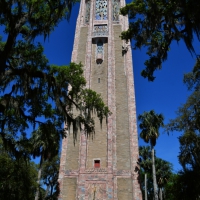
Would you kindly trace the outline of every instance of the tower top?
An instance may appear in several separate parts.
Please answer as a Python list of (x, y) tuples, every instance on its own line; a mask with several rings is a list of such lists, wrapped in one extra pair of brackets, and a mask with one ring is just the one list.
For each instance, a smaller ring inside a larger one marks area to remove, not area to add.
[(94, 23), (118, 23), (121, 21), (119, 20), (125, 17), (119, 15), (120, 7), (125, 6), (125, 0), (82, 0), (81, 3), (81, 7), (80, 12), (81, 16), (84, 16), (84, 22), (85, 24), (93, 22)]

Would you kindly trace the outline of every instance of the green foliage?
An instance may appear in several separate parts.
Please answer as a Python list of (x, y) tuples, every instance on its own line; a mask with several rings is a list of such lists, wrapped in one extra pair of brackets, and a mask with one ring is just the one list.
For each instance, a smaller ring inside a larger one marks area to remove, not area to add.
[(156, 140), (159, 136), (159, 128), (163, 126), (164, 124), (163, 125), (164, 118), (162, 114), (156, 114), (154, 110), (152, 110), (148, 112), (145, 112), (142, 114), (138, 116), (138, 120), (142, 123), (140, 123), (139, 126), (141, 130), (140, 137), (145, 140), (144, 141), (148, 143), (150, 140), (151, 147), (155, 146), (156, 144)]
[(199, 198), (199, 186), (200, 188), (199, 179), (199, 174), (198, 172), (188, 171), (181, 171), (177, 174), (172, 174), (166, 186), (165, 187), (165, 199), (168, 200), (191, 200), (191, 199), (198, 200)]
[(50, 161), (44, 162), (43, 166), (42, 175), (42, 181), (46, 188), (44, 199), (47, 200), (56, 200), (59, 192), (58, 181), (57, 183), (58, 179), (59, 172), (60, 158), (57, 156)]
[(196, 55), (195, 50), (193, 44), (194, 36), (197, 36), (197, 39), (200, 40), (200, 17), (199, 19), (200, 2), (195, 0), (181, 1), (183, 0), (134, 0), (121, 9), (121, 14), (126, 15), (128, 14), (131, 21), (128, 30), (121, 33), (122, 39), (133, 39), (134, 43), (134, 48), (147, 47), (147, 52), (149, 59), (145, 63), (146, 68), (142, 71), (141, 75), (151, 81), (155, 79), (154, 75), (154, 71), (160, 69), (162, 64), (167, 58), (170, 47), (173, 41), (180, 42), (178, 41), (183, 40), (185, 44), (188, 49), (192, 54)]
[(31, 199), (33, 200), (34, 198), (35, 193), (37, 184), (36, 183), (37, 178), (37, 174), (36, 165), (32, 162), (27, 161), (29, 160), (19, 159), (15, 159), (15, 157), (11, 154), (9, 152), (5, 151), (1, 141), (0, 150), (0, 199), (13, 200), (24, 200)]
[[(140, 146), (139, 149), (139, 153), (140, 157), (139, 161), (140, 167), (140, 173), (141, 187), (143, 195), (144, 197), (144, 175), (147, 174), (147, 189), (148, 199), (153, 199), (154, 197), (153, 185), (152, 172), (152, 165), (151, 150), (150, 146)], [(156, 177), (157, 181), (159, 190), (161, 190), (165, 191), (166, 184), (167, 186), (172, 173), (172, 164), (160, 158), (157, 158), (155, 155), (155, 159)]]
[(138, 116), (138, 120), (142, 123), (139, 124), (139, 128), (141, 129), (140, 137), (147, 143), (149, 143), (150, 141), (151, 151), (152, 170), (153, 181), (154, 193), (154, 199), (157, 200), (158, 200), (158, 192), (156, 175), (156, 171), (154, 153), (154, 146), (156, 145), (156, 141), (159, 136), (159, 128), (165, 124), (163, 124), (164, 118), (162, 114), (156, 114), (154, 110), (152, 110), (148, 112), (145, 112), (142, 114)]
[(177, 113), (177, 117), (174, 119), (170, 120), (170, 122), (165, 127), (167, 132), (172, 131), (181, 131), (194, 133), (200, 133), (200, 89), (199, 91), (200, 85), (200, 62), (198, 59), (192, 72), (184, 75), (184, 82), (187, 86), (190, 91), (191, 89), (191, 93), (186, 102), (186, 103), (179, 107), (176, 113)]
[(180, 137), (179, 138), (180, 146), (179, 161), (185, 171), (186, 170), (199, 171), (200, 169), (200, 134), (198, 133), (199, 134), (189, 131), (191, 132), (186, 132)]
[[(0, 199), (13, 200), (34, 200), (36, 191), (38, 187), (37, 181), (38, 171), (39, 166), (32, 162), (28, 159), (20, 158), (16, 159), (15, 156), (5, 149), (1, 140), (0, 141), (0, 195)], [(41, 180), (39, 186), (39, 200), (52, 200), (57, 199), (58, 191), (59, 193), (58, 185), (59, 163), (60, 158), (57, 156), (55, 156), (50, 159), (52, 160), (47, 160), (43, 163), (42, 168), (42, 173)], [(46, 186), (46, 190), (44, 190), (43, 186)]]
[(169, 179), (168, 180), (167, 184), (166, 184), (164, 193), (165, 198), (163, 199), (168, 200), (177, 200), (182, 199), (181, 196), (182, 190), (182, 186), (183, 186), (181, 182), (180, 181), (180, 175), (178, 174), (171, 174)]
[[(6, 41), (0, 40), (0, 134), (6, 146), (15, 153), (19, 151), (17, 145), (23, 137), (23, 141), (28, 140), (27, 134), (27, 130), (31, 128), (35, 130), (51, 128), (52, 132), (48, 135), (57, 134), (61, 137), (65, 136), (66, 130), (63, 129), (63, 122), (66, 122), (68, 128), (73, 127), (74, 138), (76, 138), (78, 129), (83, 129), (86, 134), (94, 134), (94, 122), (92, 113), (96, 112), (100, 122), (109, 115), (109, 111), (103, 102), (100, 96), (90, 89), (85, 89), (86, 82), (83, 75), (82, 65), (73, 63), (68, 66), (62, 66), (50, 65), (43, 52), (43, 48), (40, 43), (34, 43), (35, 38), (42, 35), (45, 38), (51, 33), (61, 20), (69, 17), (71, 7), (75, 1), (71, 0), (57, 1), (50, 0), (50, 1), (31, 0), (15, 1), (16, 2), (2, 0), (0, 3), (0, 24), (4, 28), (4, 32), (6, 36)], [(75, 115), (74, 110), (77, 110)]]
[(184, 77), (184, 81), (188, 87), (191, 91), (191, 94), (188, 98), (185, 104), (184, 104), (178, 109), (176, 118), (171, 120), (166, 126), (166, 131), (182, 131), (183, 133), (179, 138), (180, 145), (179, 162), (182, 166), (182, 170), (178, 174), (178, 178), (175, 180), (178, 185), (180, 185), (180, 191), (178, 193), (176, 189), (174, 196), (178, 195), (177, 199), (189, 200), (190, 199), (199, 199), (200, 194), (199, 191), (200, 183), (199, 185), (200, 173), (200, 128), (199, 124), (200, 120), (200, 94), (199, 85), (200, 87), (199, 76), (200, 63), (198, 59), (197, 62), (192, 72), (185, 75)]

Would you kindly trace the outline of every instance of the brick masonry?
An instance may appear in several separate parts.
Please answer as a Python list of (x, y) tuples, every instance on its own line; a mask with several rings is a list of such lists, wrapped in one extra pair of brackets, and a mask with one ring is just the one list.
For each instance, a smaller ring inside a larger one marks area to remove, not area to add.
[[(76, 145), (73, 144), (73, 134), (70, 134), (67, 138), (63, 139), (59, 177), (60, 191), (59, 200), (138, 200), (142, 199), (138, 176), (138, 168), (137, 164), (138, 154), (138, 140), (136, 120), (136, 106), (135, 99), (133, 75), (132, 54), (130, 44), (121, 40), (119, 36), (122, 31), (128, 28), (128, 17), (119, 16), (119, 21), (112, 22), (112, 1), (107, 1), (108, 11), (108, 20), (95, 20), (94, 14), (95, 4), (95, 0), (90, 0), (90, 18), (89, 23), (85, 24), (85, 1), (82, 0), (77, 20), (72, 57), (72, 61), (77, 63), (82, 62), (84, 69), (84, 74), (87, 81), (86, 87), (92, 89), (101, 94), (104, 101), (108, 106), (112, 113), (108, 119), (108, 123), (103, 122), (102, 127), (99, 124), (99, 120), (95, 120), (95, 134), (94, 138), (86, 138), (85, 133), (79, 133)], [(100, 65), (96, 63), (96, 47), (99, 39), (103, 41), (104, 54), (103, 55), (103, 61)], [(108, 28), (108, 35), (104, 36), (93, 36), (94, 25), (104, 25), (106, 24)], [(101, 168), (94, 168), (94, 159), (100, 160)], [(126, 54), (122, 56), (122, 46), (126, 46), (128, 50)], [(120, 5), (124, 6), (126, 1), (120, 0)]]

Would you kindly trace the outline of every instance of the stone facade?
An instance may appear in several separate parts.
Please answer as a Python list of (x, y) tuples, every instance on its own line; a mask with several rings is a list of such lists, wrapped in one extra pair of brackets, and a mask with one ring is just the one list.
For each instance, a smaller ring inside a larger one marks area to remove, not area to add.
[[(73, 133), (66, 138), (63, 138), (59, 178), (60, 188), (60, 193), (59, 200), (142, 200), (138, 176), (138, 167), (137, 163), (138, 155), (138, 141), (136, 119), (136, 112), (135, 97), (133, 79), (132, 56), (130, 44), (121, 40), (119, 36), (122, 31), (128, 29), (128, 21), (127, 17), (120, 16), (118, 12), (120, 7), (125, 5), (125, 0), (82, 0), (77, 21), (76, 30), (72, 55), (72, 61), (77, 63), (81, 62), (84, 66), (84, 74), (87, 81), (87, 87), (92, 89), (101, 94), (104, 101), (108, 106), (112, 114), (108, 119), (107, 125), (104, 120), (101, 128), (98, 118), (95, 121), (95, 134), (93, 138), (87, 138), (83, 132), (79, 133), (77, 141), (75, 145), (73, 143)], [(124, 55), (121, 47), (125, 47), (127, 51)], [(96, 168), (95, 161), (99, 164), (100, 168)]]

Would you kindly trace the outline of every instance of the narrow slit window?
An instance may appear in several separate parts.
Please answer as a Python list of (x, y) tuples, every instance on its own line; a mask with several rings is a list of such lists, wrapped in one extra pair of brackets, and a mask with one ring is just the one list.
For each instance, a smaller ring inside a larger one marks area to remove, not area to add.
[(100, 78), (98, 78), (98, 83), (100, 83)]
[(100, 160), (94, 160), (94, 168), (100, 168)]

